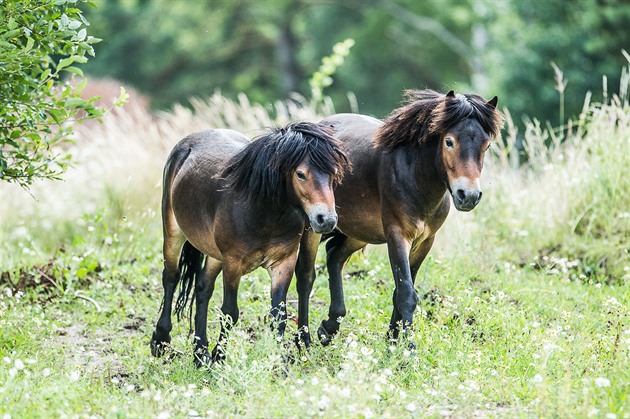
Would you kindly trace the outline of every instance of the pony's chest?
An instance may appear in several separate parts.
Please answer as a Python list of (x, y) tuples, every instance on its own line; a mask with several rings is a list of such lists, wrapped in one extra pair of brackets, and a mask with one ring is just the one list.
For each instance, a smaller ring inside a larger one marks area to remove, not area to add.
[(290, 258), (295, 258), (297, 254), (299, 243), (299, 236), (296, 236), (297, 240), (287, 241), (279, 243), (272, 243), (265, 248), (263, 252), (260, 252), (259, 261), (259, 265), (267, 269), (268, 269)]
[(248, 272), (259, 267), (268, 268), (296, 255), (301, 237), (304, 227), (304, 222), (298, 223), (290, 223), (277, 225), (273, 228), (265, 228), (242, 231), (234, 237), (232, 242), (233, 246), (227, 251), (234, 257), (240, 259), (242, 264), (246, 265)]

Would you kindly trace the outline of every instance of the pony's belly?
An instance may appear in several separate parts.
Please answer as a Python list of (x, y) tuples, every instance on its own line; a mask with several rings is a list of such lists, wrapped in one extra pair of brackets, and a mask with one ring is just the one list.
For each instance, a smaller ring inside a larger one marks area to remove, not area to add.
[[(357, 211), (354, 213), (343, 213), (339, 212), (339, 216), (338, 229), (344, 234), (354, 239), (371, 244), (381, 244), (386, 242), (383, 226), (380, 216), (380, 211), (373, 212)], [(375, 213), (378, 217), (374, 217)]]

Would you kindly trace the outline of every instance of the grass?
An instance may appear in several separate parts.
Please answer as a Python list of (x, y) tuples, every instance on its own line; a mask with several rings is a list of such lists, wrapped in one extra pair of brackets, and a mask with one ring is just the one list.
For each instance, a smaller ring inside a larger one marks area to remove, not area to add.
[[(156, 118), (141, 114), (121, 115), (79, 132), (73, 152), (77, 163), (63, 183), (39, 184), (31, 192), (37, 200), (10, 185), (0, 185), (3, 202), (0, 251), (0, 414), (9, 417), (148, 417), (225, 416), (286, 417), (319, 416), (358, 417), (630, 417), (630, 273), (628, 269), (628, 153), (630, 142), (630, 107), (624, 91), (604, 104), (587, 104), (580, 123), (561, 134), (532, 122), (523, 136), (530, 160), (517, 166), (516, 134), (510, 123), (502, 146), (497, 144), (484, 172), (484, 200), (473, 213), (451, 213), (417, 279), (420, 301), (412, 337), (418, 349), (414, 352), (384, 339), (390, 315), (392, 283), (385, 248), (377, 245), (352, 258), (346, 270), (345, 292), (348, 311), (339, 335), (328, 348), (315, 343), (309, 352), (299, 354), (290, 342), (296, 326), (290, 322), (285, 345), (277, 342), (268, 325), (269, 283), (265, 271), (255, 271), (242, 281), (239, 300), (242, 317), (229, 338), (227, 362), (202, 370), (194, 369), (187, 320), (174, 324), (172, 360), (151, 358), (148, 344), (161, 301), (161, 230), (159, 218), (160, 175), (163, 162), (172, 145), (187, 133), (208, 127), (233, 126), (253, 135), (261, 128), (295, 119), (317, 119), (308, 106), (276, 104), (272, 110), (250, 104), (243, 96), (238, 104), (217, 96), (196, 103), (193, 112), (179, 107)], [(315, 328), (327, 312), (328, 294), (322, 254), (311, 307), (311, 328)], [(212, 300), (208, 326), (211, 338), (218, 336), (220, 287)], [(296, 313), (296, 291), (290, 289), (290, 312)]]

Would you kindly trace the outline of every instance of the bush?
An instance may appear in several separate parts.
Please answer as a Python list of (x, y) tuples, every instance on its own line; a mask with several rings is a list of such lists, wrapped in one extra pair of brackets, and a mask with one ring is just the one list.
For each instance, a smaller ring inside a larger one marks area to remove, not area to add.
[(92, 4), (85, 0), (15, 0), (0, 2), (0, 180), (15, 182), (26, 187), (38, 178), (57, 179), (67, 165), (70, 157), (56, 146), (68, 139), (72, 131), (72, 123), (84, 119), (96, 118), (102, 115), (102, 110), (93, 103), (98, 98), (84, 99), (80, 96), (87, 79), (75, 83), (62, 79), (63, 75), (83, 76), (82, 70), (74, 65), (87, 62), (87, 56), (95, 54), (92, 45), (100, 40), (86, 34), (88, 25), (76, 3)]

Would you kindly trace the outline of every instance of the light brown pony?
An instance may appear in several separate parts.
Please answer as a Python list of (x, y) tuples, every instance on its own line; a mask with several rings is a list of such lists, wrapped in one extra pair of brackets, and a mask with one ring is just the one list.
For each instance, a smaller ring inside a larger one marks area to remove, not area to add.
[[(319, 233), (328, 233), (334, 229), (337, 219), (334, 202), (333, 185), (341, 180), (348, 163), (347, 156), (327, 129), (312, 123), (297, 123), (270, 132), (251, 142), (241, 134), (230, 130), (211, 130), (189, 135), (178, 143), (172, 151), (165, 165), (162, 205), (164, 268), (162, 278), (164, 296), (161, 314), (151, 340), (152, 355), (160, 357), (171, 340), (171, 312), (174, 293), (178, 283), (183, 285), (175, 308), (179, 316), (184, 311), (194, 284), (196, 307), (194, 326), (195, 349), (194, 356), (198, 367), (224, 358), (224, 346), (228, 331), (238, 319), (237, 293), (241, 276), (262, 265), (271, 275), (271, 310), (278, 333), (283, 334), (286, 324), (286, 295), (294, 270), (301, 235), (307, 226)], [(210, 355), (206, 331), (208, 306), (217, 276), (223, 270), (224, 297), (221, 310), (225, 317), (217, 344)]]
[[(322, 322), (318, 330), (319, 339), (326, 345), (339, 329), (340, 320), (346, 315), (342, 283), (342, 268), (350, 255), (369, 244), (386, 243), (394, 279), (393, 310), (389, 326), (391, 338), (397, 339), (400, 332), (410, 328), (418, 299), (414, 285), (416, 275), (449, 211), (451, 196), (456, 208), (461, 211), (471, 211), (482, 197), (479, 180), (486, 150), (501, 128), (502, 116), (496, 109), (497, 97), (487, 101), (474, 94), (455, 95), (452, 91), (445, 95), (429, 90), (406, 92), (407, 104), (393, 111), (384, 121), (358, 114), (340, 114), (329, 117), (320, 122), (335, 130), (335, 137), (343, 143), (354, 169), (334, 192), (339, 219), (337, 230), (323, 239), (329, 239), (326, 246), (331, 302), (327, 319)], [(296, 271), (298, 283), (312, 284), (315, 276), (314, 265), (316, 253), (321, 236), (315, 232), (307, 232), (302, 239)], [(308, 329), (299, 331), (302, 341), (308, 346), (310, 338)]]

